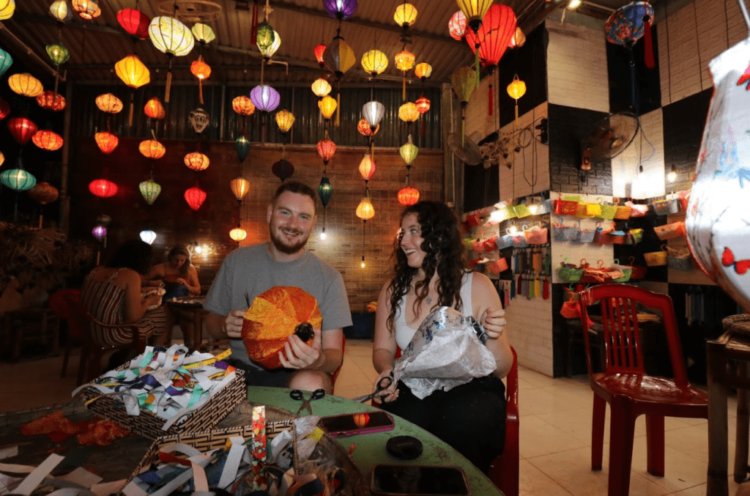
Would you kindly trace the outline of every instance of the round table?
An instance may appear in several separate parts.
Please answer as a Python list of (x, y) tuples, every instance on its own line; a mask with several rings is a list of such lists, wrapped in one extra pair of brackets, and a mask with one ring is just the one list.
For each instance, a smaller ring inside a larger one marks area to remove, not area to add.
[[(464, 457), (450, 446), (425, 430), (393, 414), (395, 426), (392, 431), (336, 438), (339, 443), (347, 449), (354, 445), (354, 449), (351, 455), (364, 477), (369, 481), (372, 467), (377, 464), (426, 465), (453, 465), (461, 467), (466, 473), (472, 494), (485, 496), (502, 495), (501, 491), (479, 470)], [(258, 404), (274, 405), (295, 414), (303, 403), (290, 398), (290, 389), (265, 387), (248, 387), (248, 401)], [(314, 415), (325, 416), (372, 411), (379, 409), (336, 396), (327, 395), (320, 399), (311, 401), (310, 405)], [(423, 444), (423, 454), (415, 460), (400, 460), (389, 455), (385, 448), (386, 443), (392, 436), (408, 435), (419, 439)], [(306, 408), (299, 415), (308, 415)], [(303, 397), (308, 398), (311, 393), (305, 392)]]

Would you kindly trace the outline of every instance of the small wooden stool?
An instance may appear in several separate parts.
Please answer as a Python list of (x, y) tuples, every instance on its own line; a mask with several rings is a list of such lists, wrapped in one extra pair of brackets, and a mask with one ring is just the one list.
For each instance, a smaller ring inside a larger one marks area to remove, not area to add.
[(59, 354), (59, 318), (48, 308), (26, 308), (5, 313), (4, 326), (10, 338), (11, 346), (11, 360), (15, 361), (19, 358), (23, 342), (30, 339), (36, 339), (54, 354)]

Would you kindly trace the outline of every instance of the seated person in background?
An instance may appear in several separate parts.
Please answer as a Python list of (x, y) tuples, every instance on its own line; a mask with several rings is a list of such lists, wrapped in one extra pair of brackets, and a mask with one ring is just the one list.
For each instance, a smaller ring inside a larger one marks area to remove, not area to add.
[[(246, 371), (248, 385), (283, 387), (305, 390), (325, 389), (327, 393), (333, 393), (330, 375), (342, 364), (343, 328), (352, 324), (351, 315), (342, 276), (337, 270), (304, 248), (316, 222), (316, 194), (312, 188), (300, 182), (286, 181), (276, 190), (267, 211), (270, 235), (270, 242), (234, 250), (224, 261), (206, 297), (204, 308), (210, 312), (207, 318), (207, 330), (217, 339), (230, 338), (231, 364)], [(289, 337), (279, 357), (283, 368), (268, 370), (251, 361), (242, 338), (243, 318), (248, 308), (257, 296), (276, 286), (293, 286), (303, 290), (316, 299), (322, 316), (322, 329), (314, 329), (314, 338), (309, 346), (296, 335)]]
[[(141, 339), (146, 340), (152, 345), (165, 345), (170, 323), (166, 309), (163, 305), (153, 310), (148, 309), (161, 303), (162, 298), (154, 288), (142, 294), (141, 276), (147, 274), (151, 266), (152, 254), (152, 246), (140, 240), (132, 240), (124, 243), (106, 265), (95, 268), (86, 278), (82, 288), (81, 303), (94, 318), (103, 324), (114, 325), (129, 323), (138, 324)], [(93, 341), (99, 345), (114, 346), (132, 343), (132, 337), (128, 328), (109, 329), (92, 323), (91, 328)]]
[(497, 368), (494, 374), (476, 379), (448, 391), (438, 390), (420, 401), (402, 381), (392, 385), (383, 399), (382, 408), (415, 423), (448, 443), (486, 474), (492, 460), (504, 449), (505, 389), (501, 379), (506, 376), (512, 365), (512, 353), (504, 331), (505, 321), (499, 297), (490, 280), (484, 275), (467, 270), (458, 220), (450, 208), (439, 202), (422, 201), (405, 209), (401, 217), (401, 230), (394, 250), (395, 276), (382, 287), (378, 301), (372, 362), (379, 375), (376, 383), (393, 372), (396, 348), (405, 349), (425, 318), (440, 306), (452, 307), (467, 316), (471, 315), (484, 326), (489, 338), (486, 345), (495, 357)]

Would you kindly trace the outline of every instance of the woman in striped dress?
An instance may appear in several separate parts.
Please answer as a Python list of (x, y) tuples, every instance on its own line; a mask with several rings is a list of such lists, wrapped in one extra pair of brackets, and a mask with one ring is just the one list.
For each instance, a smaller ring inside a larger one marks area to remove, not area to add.
[[(152, 311), (147, 309), (161, 303), (161, 296), (156, 293), (145, 296), (141, 294), (141, 276), (147, 274), (151, 266), (152, 250), (150, 245), (139, 240), (132, 240), (123, 244), (106, 266), (98, 267), (87, 276), (83, 285), (81, 297), (82, 304), (94, 318), (100, 322), (111, 325), (134, 323), (138, 325), (140, 335), (143, 340), (149, 339), (149, 344), (156, 345), (165, 343), (167, 337), (168, 321), (166, 307), (160, 306)], [(128, 328), (112, 329), (92, 324), (92, 338), (98, 344), (106, 346), (119, 346), (133, 342)]]

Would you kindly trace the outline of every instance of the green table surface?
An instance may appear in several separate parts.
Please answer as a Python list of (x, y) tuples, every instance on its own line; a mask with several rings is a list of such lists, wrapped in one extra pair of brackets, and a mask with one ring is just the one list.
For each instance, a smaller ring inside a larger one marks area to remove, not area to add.
[[(464, 457), (450, 446), (425, 430), (399, 417), (394, 415), (395, 428), (391, 431), (336, 438), (341, 445), (348, 449), (354, 444), (355, 448), (351, 455), (354, 461), (368, 482), (372, 467), (377, 464), (428, 465), (453, 465), (461, 467), (466, 473), (472, 494), (485, 496), (502, 495), (501, 491), (479, 470)], [(278, 407), (296, 414), (302, 403), (291, 399), (289, 388), (248, 387), (248, 401)], [(310, 403), (314, 415), (325, 416), (371, 411), (379, 409), (336, 396), (327, 395)], [(385, 449), (386, 443), (392, 436), (409, 435), (419, 439), (423, 444), (423, 454), (415, 460), (400, 460), (389, 455)], [(299, 414), (303, 416), (309, 415), (306, 409)], [(308, 398), (311, 393), (305, 392), (303, 397)]]

